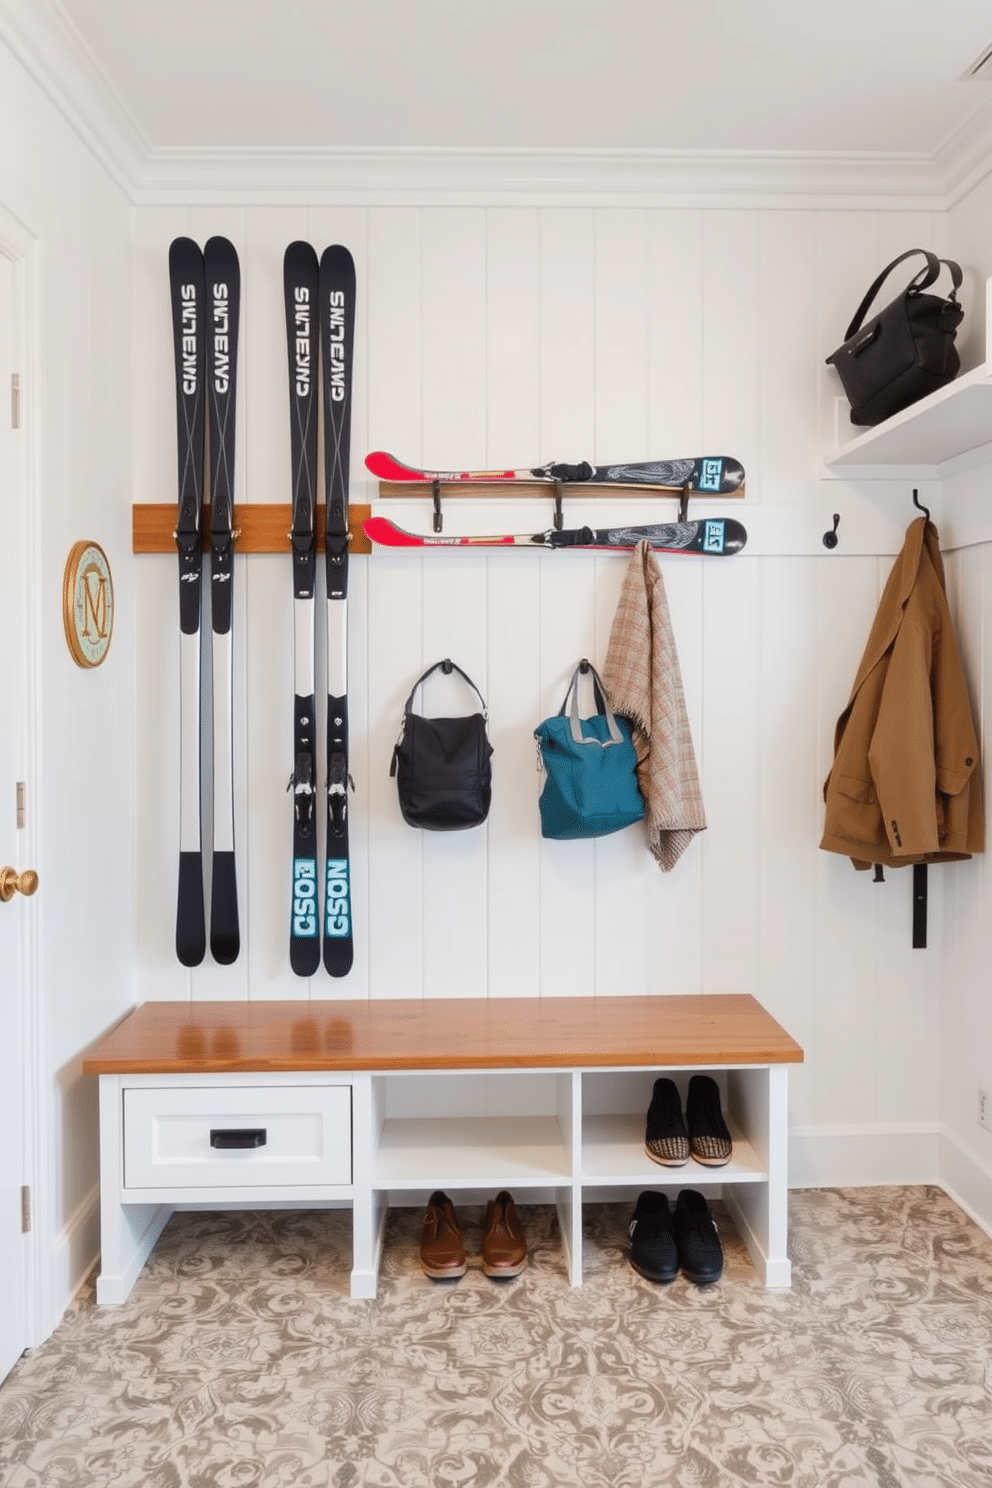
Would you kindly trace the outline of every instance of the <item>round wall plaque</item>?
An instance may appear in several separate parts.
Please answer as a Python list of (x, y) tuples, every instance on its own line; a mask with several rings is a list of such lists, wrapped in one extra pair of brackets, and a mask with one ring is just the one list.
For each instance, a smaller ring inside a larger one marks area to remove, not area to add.
[(95, 542), (85, 540), (75, 543), (66, 560), (63, 589), (63, 618), (66, 640), (72, 657), (79, 666), (86, 668), (96, 667), (104, 661), (111, 643), (114, 618), (113, 582), (109, 563), (103, 549)]

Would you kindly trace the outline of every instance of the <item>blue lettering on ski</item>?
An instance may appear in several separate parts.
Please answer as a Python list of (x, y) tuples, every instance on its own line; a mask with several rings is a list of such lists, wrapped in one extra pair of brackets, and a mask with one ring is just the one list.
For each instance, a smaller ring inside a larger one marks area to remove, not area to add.
[(328, 859), (326, 867), (325, 906), (325, 936), (339, 938), (349, 936), (350, 930), (349, 882), (347, 860)]
[(699, 491), (719, 491), (721, 482), (722, 460), (712, 458), (702, 460), (698, 487)]
[(299, 938), (315, 938), (318, 932), (316, 895), (317, 864), (313, 859), (295, 858), (293, 869), (293, 936)]
[(722, 553), (724, 549), (724, 523), (722, 519), (704, 521), (703, 548), (705, 552), (714, 553)]

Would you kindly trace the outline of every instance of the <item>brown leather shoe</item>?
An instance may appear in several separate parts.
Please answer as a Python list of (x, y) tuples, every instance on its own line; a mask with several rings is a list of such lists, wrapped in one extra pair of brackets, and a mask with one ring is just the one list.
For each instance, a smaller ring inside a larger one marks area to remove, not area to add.
[(484, 1217), (481, 1249), (483, 1273), (495, 1278), (517, 1276), (527, 1264), (526, 1241), (513, 1199), (508, 1191), (502, 1190), (487, 1205)]
[(436, 1190), (430, 1197), (424, 1218), (420, 1251), (421, 1267), (428, 1276), (435, 1279), (457, 1278), (463, 1276), (466, 1270), (466, 1258), (463, 1240), (454, 1207), (447, 1195)]

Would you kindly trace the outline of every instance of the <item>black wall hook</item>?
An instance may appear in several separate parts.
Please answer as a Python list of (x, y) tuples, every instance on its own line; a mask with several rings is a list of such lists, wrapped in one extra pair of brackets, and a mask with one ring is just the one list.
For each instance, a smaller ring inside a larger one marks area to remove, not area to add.
[(838, 543), (837, 529), (839, 525), (840, 513), (833, 513), (833, 528), (824, 533), (822, 539), (823, 544), (826, 548), (831, 549), (835, 548)]
[(920, 502), (918, 495), (918, 490), (914, 488), (912, 495), (913, 504), (925, 517), (929, 522), (930, 518), (930, 510)]

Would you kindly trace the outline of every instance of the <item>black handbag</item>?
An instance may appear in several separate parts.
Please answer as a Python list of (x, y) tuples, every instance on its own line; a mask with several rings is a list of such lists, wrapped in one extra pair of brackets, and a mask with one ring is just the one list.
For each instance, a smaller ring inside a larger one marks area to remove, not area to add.
[[(872, 283), (846, 331), (844, 343), (825, 360), (837, 370), (851, 406), (851, 423), (872, 427), (953, 380), (961, 367), (954, 341), (963, 313), (955, 295), (962, 282), (962, 271), (955, 261), (940, 258), (926, 249), (912, 249), (893, 260)], [(886, 276), (901, 262), (917, 254), (923, 254), (927, 262), (898, 297), (868, 321), (864, 319)], [(947, 298), (922, 292), (937, 280), (942, 264), (948, 266), (953, 287)]]
[[(466, 673), (448, 658), (431, 666), (415, 683), (406, 702), (400, 735), (393, 752), (390, 774), (396, 778), (399, 803), (404, 820), (411, 826), (438, 831), (468, 829), (485, 821), (491, 804), (491, 758), (493, 751), (487, 736), (487, 712), (483, 697)], [(455, 670), (479, 697), (483, 712), (463, 716), (428, 718), (411, 710), (416, 689), (438, 668), (449, 674)]]

